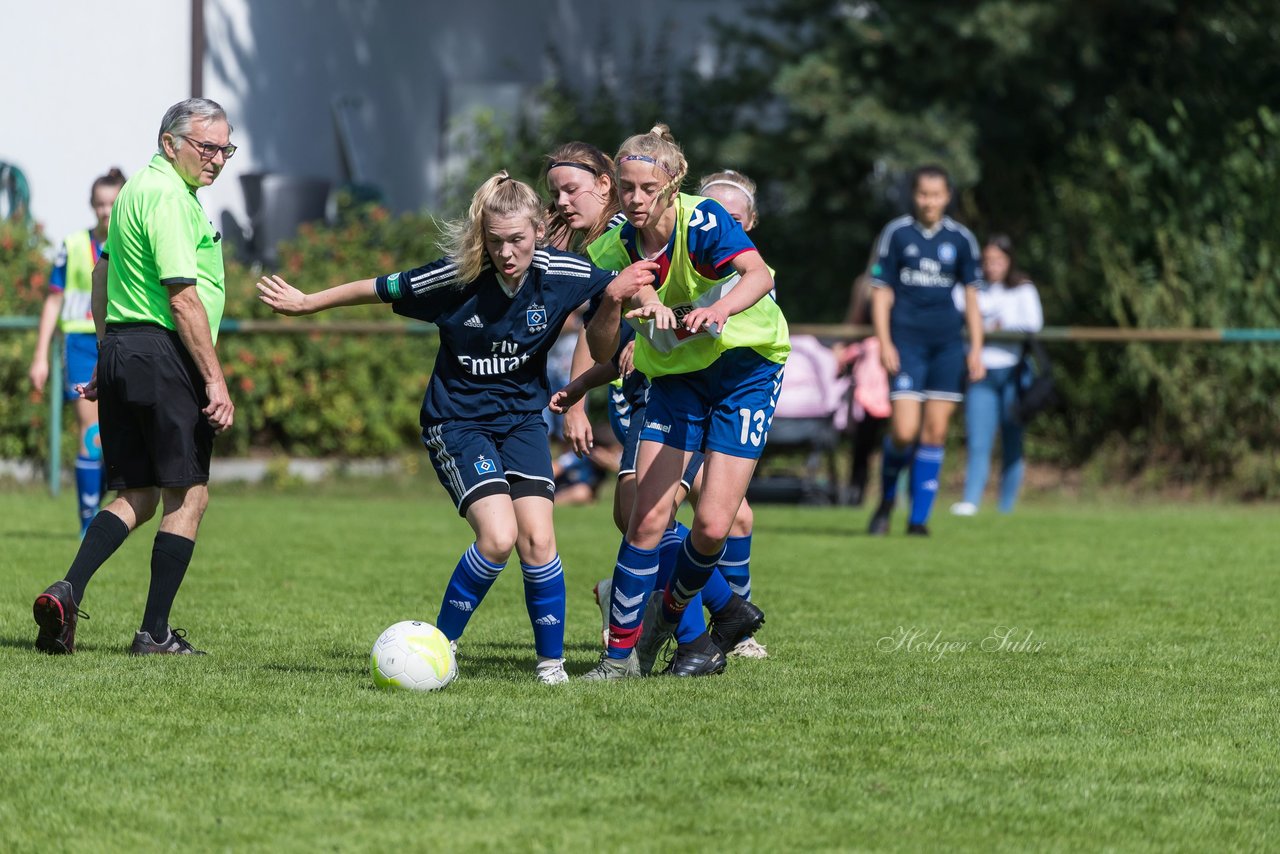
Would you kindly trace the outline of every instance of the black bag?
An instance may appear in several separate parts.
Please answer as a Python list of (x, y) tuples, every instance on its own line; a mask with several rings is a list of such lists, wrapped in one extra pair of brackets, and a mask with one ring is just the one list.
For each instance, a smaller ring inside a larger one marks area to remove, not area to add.
[(1028, 336), (1025, 342), (1019, 363), (1017, 367), (1018, 399), (1012, 415), (1019, 424), (1026, 425), (1034, 416), (1057, 402), (1057, 396), (1051, 363), (1042, 342), (1034, 336)]

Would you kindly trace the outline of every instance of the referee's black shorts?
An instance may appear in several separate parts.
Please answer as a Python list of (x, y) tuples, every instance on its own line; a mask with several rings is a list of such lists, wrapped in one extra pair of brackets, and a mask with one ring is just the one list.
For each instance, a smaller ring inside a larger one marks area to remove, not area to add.
[(176, 332), (148, 323), (110, 324), (98, 359), (99, 425), (108, 489), (117, 490), (150, 487), (184, 487), (208, 482), (214, 430), (201, 410), (208, 405), (204, 383), (195, 364)]

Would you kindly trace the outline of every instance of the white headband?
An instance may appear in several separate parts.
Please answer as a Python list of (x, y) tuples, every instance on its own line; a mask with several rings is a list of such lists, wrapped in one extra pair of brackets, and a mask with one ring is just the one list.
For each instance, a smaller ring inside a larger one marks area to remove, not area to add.
[(754, 194), (744, 185), (728, 179), (717, 179), (706, 183), (701, 187), (701, 191), (705, 191), (709, 187), (717, 185), (727, 185), (735, 188), (745, 195), (751, 207), (754, 208), (755, 204)]

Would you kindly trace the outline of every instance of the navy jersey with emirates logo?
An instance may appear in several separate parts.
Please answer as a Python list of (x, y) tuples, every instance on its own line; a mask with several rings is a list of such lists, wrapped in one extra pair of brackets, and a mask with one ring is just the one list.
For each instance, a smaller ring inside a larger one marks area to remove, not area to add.
[(568, 316), (580, 305), (601, 293), (617, 273), (598, 269), (579, 256), (551, 248), (537, 249), (525, 280), (515, 295), (508, 295), (492, 267), (487, 267), (475, 281), (462, 285), (457, 278), (457, 265), (450, 258), (376, 279), (377, 296), (401, 316), (437, 324), (440, 340), (435, 366), (422, 404), (422, 425), (448, 420), (481, 418), (498, 413), (539, 413), (549, 404), (550, 392), (546, 371), (547, 356)]
[(956, 308), (952, 292), (955, 285), (976, 286), (980, 284), (980, 251), (974, 236), (967, 228), (946, 216), (931, 229), (926, 229), (912, 216), (902, 216), (890, 222), (883, 231), (877, 244), (877, 257), (871, 271), (873, 286), (891, 288), (895, 296), (890, 316), (891, 331), (895, 337), (900, 333), (926, 340), (959, 338), (963, 327), (963, 316)]

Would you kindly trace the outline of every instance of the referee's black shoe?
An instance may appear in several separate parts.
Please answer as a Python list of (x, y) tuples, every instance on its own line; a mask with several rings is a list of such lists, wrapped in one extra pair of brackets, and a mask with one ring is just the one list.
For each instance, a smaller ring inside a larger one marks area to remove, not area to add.
[(74, 600), (72, 584), (64, 579), (53, 584), (37, 597), (33, 605), (33, 616), (39, 628), (36, 641), (36, 649), (51, 654), (74, 654), (74, 643), (78, 617), (88, 619), (88, 615), (79, 610)]
[(183, 655), (207, 655), (204, 651), (195, 649), (187, 639), (185, 629), (175, 629), (169, 628), (168, 637), (160, 641), (156, 641), (148, 631), (137, 631), (129, 653), (135, 655), (174, 654)]
[(924, 524), (920, 523), (913, 523), (908, 525), (905, 533), (909, 536), (919, 536), (928, 537), (930, 534), (928, 527)]
[(889, 533), (891, 515), (894, 508), (894, 502), (890, 500), (882, 500), (870, 520), (868, 527), (868, 534), (872, 536), (882, 536)]
[(726, 668), (726, 657), (705, 631), (691, 642), (678, 644), (662, 674), (678, 677), (695, 677), (721, 674)]
[(710, 639), (720, 651), (726, 655), (742, 640), (753, 635), (765, 622), (765, 615), (761, 609), (737, 593), (733, 593), (727, 605), (719, 611), (712, 614), (710, 629)]

